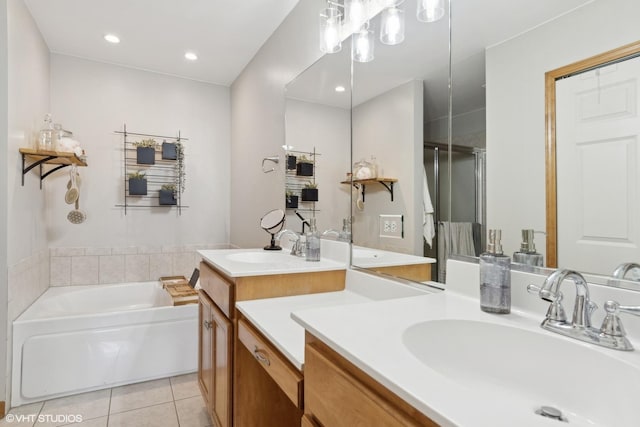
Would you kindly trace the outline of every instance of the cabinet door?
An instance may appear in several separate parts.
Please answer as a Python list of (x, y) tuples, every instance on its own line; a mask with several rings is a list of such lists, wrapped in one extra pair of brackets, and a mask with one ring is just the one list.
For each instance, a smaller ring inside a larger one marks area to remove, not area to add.
[(212, 416), (215, 422), (218, 427), (231, 427), (232, 423), (232, 372), (233, 348), (232, 344), (233, 334), (232, 322), (213, 304), (211, 308), (212, 320), (211, 324), (213, 349), (212, 354), (213, 381), (212, 388)]
[(200, 292), (199, 303), (199, 336), (198, 359), (198, 381), (202, 395), (206, 403), (207, 408), (211, 408), (213, 385), (213, 372), (212, 365), (213, 361), (212, 352), (212, 330), (211, 326), (212, 312), (212, 301), (202, 292)]

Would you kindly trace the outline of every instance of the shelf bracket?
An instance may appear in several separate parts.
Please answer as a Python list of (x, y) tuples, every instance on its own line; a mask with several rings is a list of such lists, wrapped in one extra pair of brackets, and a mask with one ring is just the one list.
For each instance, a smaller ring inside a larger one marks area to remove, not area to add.
[[(51, 171), (47, 172), (43, 177), (42, 172), (42, 164), (43, 164), (51, 160), (56, 158), (56, 156), (46, 156), (41, 159), (34, 162), (28, 166), (26, 166), (26, 159), (25, 153), (21, 153), (22, 157), (22, 186), (24, 186), (24, 178), (26, 174), (34, 168), (38, 166), (40, 167), (40, 188), (42, 188), (42, 181), (47, 175), (55, 170), (60, 168), (56, 168)], [(65, 164), (61, 166), (66, 166)]]
[(392, 203), (394, 200), (394, 190), (393, 192), (394, 186), (394, 182), (389, 182), (387, 185), (387, 183), (383, 181), (379, 181), (389, 192), (390, 193), (391, 201)]

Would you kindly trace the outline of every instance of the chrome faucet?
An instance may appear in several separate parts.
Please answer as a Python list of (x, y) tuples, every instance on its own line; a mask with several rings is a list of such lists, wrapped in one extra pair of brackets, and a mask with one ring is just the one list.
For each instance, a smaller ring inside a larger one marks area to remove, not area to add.
[(280, 240), (282, 236), (291, 236), (290, 238), (293, 242), (290, 254), (296, 256), (300, 257), (305, 256), (305, 248), (301, 241), (301, 235), (293, 231), (288, 229), (284, 229), (279, 232), (275, 235), (275, 240)]
[[(618, 312), (626, 312), (640, 316), (640, 307), (620, 306), (617, 302), (607, 301), (604, 308), (607, 313), (600, 329), (591, 327), (591, 314), (597, 309), (597, 305), (589, 299), (589, 290), (587, 282), (580, 273), (570, 270), (557, 270), (548, 276), (542, 286), (528, 285), (527, 290), (538, 295), (542, 299), (551, 303), (545, 318), (541, 324), (541, 328), (566, 336), (583, 341), (613, 349), (629, 351), (634, 349), (625, 335), (624, 329), (618, 316)], [(568, 323), (561, 302), (563, 297), (559, 287), (565, 279), (572, 280), (577, 288), (572, 321)]]
[(629, 263), (623, 263), (618, 266), (614, 271), (612, 275), (613, 279), (624, 279), (628, 272), (633, 269), (635, 268), (639, 268), (640, 270), (640, 264), (632, 262), (627, 262)]

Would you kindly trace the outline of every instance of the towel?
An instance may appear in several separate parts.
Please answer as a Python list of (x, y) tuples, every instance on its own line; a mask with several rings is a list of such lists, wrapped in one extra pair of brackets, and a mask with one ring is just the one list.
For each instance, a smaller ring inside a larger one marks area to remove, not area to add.
[(431, 199), (428, 184), (426, 171), (423, 166), (423, 235), (426, 243), (431, 249), (432, 245), (432, 241), (435, 235), (435, 229), (433, 216), (434, 210)]
[(438, 227), (439, 236), (438, 241), (438, 281), (446, 284), (446, 262), (451, 254), (473, 256), (475, 256), (475, 249), (473, 237), (473, 228), (472, 223), (459, 223), (439, 222)]

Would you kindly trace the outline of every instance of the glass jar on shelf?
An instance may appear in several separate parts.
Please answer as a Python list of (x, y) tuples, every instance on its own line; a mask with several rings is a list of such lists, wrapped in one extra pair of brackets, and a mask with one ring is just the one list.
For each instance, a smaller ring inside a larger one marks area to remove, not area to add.
[(46, 113), (44, 120), (44, 124), (43, 128), (39, 131), (39, 137), (37, 147), (38, 150), (48, 151), (52, 151), (54, 148), (53, 144), (54, 134), (54, 127), (52, 121), (52, 117), (50, 113)]

